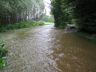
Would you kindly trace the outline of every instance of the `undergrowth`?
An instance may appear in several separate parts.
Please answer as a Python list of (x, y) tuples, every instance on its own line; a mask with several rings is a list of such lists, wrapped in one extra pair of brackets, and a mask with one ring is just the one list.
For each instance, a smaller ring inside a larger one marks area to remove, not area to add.
[(8, 52), (5, 46), (4, 42), (0, 41), (0, 69), (2, 69), (6, 64), (6, 57)]
[(40, 21), (21, 21), (23, 22), (18, 22), (18, 23), (3, 25), (5, 24), (0, 25), (0, 32), (4, 32), (8, 30), (18, 29), (23, 28), (27, 28), (37, 26), (44, 25), (44, 23)]

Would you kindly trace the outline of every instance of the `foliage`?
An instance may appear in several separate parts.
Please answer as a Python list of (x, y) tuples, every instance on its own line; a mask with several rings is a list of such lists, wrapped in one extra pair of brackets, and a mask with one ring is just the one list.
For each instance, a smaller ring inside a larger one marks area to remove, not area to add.
[(35, 21), (27, 20), (29, 21), (24, 21), (13, 24), (1, 25), (0, 28), (0, 32), (4, 32), (8, 30), (18, 29), (22, 28), (26, 28), (35, 26), (44, 25), (44, 23), (39, 21)]
[(96, 0), (77, 0), (77, 2), (74, 9), (74, 14), (78, 20), (79, 22), (80, 30), (84, 32), (91, 33), (96, 33), (96, 7), (95, 9), (96, 4)]
[(68, 0), (52, 0), (52, 12), (54, 16), (55, 20), (55, 26), (58, 27), (62, 27), (67, 26), (65, 25), (72, 22), (72, 11), (73, 13), (72, 8), (72, 4), (69, 3)]
[(41, 20), (47, 22), (54, 22), (54, 20), (53, 16), (50, 16), (44, 15)]
[(44, 12), (43, 13), (44, 7), (44, 5), (43, 0), (0, 0), (0, 24), (6, 24), (15, 23), (21, 21), (29, 20), (30, 19), (34, 19), (34, 20), (38, 19), (42, 16)]
[(5, 58), (8, 52), (5, 48), (5, 44), (2, 42), (0, 42), (0, 68), (3, 68), (4, 67), (6, 63), (6, 59)]
[[(91, 33), (91, 34), (96, 33), (96, 7), (95, 9), (96, 4), (96, 0), (52, 0), (52, 10), (55, 20), (55, 25), (56, 27), (63, 26), (64, 26), (68, 23), (75, 23), (79, 26), (79, 30), (84, 32)], [(72, 21), (75, 20), (75, 22)]]

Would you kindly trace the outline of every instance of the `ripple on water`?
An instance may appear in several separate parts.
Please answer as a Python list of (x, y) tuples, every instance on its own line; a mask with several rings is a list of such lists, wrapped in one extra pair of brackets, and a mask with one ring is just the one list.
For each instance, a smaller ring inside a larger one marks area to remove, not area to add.
[(0, 72), (96, 72), (96, 55), (95, 57), (96, 51), (96, 45), (88, 41), (83, 39), (76, 36), (71, 33), (64, 33), (64, 30), (62, 29), (55, 29), (54, 27), (50, 26), (39, 26), (41, 27), (36, 27), (32, 29), (21, 29), (10, 33), (6, 33), (2, 35), (7, 41), (9, 51), (8, 62), (7, 66), (2, 70), (0, 70)]

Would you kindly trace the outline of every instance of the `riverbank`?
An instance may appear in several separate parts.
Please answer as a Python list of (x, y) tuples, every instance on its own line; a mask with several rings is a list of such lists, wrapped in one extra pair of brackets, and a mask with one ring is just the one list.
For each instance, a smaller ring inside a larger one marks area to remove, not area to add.
[(40, 21), (21, 21), (23, 22), (19, 22), (14, 24), (0, 25), (0, 32), (6, 32), (7, 30), (11, 30), (23, 28), (27, 28), (31, 27), (44, 25), (44, 23)]
[(82, 32), (77, 32), (74, 34), (85, 39), (96, 43), (96, 34), (91, 35), (91, 34), (86, 33)]
[[(33, 21), (24, 21), (22, 22), (21, 22), (13, 24), (4, 25), (0, 25), (0, 31), (1, 33), (4, 32), (17, 29), (26, 28), (37, 26), (45, 25), (43, 24), (45, 23), (38, 21), (39, 22)], [(5, 47), (4, 41), (3, 43), (1, 40), (6, 41), (4, 39), (6, 38), (2, 39), (2, 34), (0, 34), (0, 68), (1, 70), (5, 65), (6, 67), (6, 56), (8, 52), (6, 48)]]
[(85, 39), (91, 41), (91, 42), (95, 42), (96, 44), (96, 34), (95, 33), (93, 34), (89, 34), (85, 32), (78, 31), (78, 27), (77, 27), (74, 25), (69, 25), (67, 26), (66, 26), (64, 30), (69, 33), (70, 32), (74, 33), (75, 35)]

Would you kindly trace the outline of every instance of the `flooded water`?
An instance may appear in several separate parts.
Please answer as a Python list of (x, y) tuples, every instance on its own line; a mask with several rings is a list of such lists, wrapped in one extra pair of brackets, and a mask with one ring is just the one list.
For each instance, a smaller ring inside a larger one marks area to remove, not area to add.
[(8, 50), (9, 52), (7, 60), (7, 65), (4, 69), (0, 70), (0, 72), (96, 72), (96, 44), (89, 41), (85, 40), (82, 38), (75, 36), (74, 34), (65, 32), (63, 29), (57, 29), (55, 28), (51, 25), (44, 25), (46, 26), (41, 26), (37, 27), (30, 29), (32, 28), (26, 29), (22, 29), (9, 32), (0, 34), (0, 35), (3, 40), (3, 38), (5, 39), (8, 46)]

